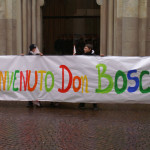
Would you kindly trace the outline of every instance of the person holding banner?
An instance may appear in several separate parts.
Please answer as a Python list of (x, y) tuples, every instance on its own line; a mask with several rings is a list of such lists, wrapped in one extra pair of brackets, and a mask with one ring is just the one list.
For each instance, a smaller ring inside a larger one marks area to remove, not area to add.
[[(43, 54), (39, 51), (38, 47), (34, 44), (31, 44), (29, 48), (29, 51), (28, 55), (38, 55), (43, 56)], [(32, 102), (34, 101), (28, 101), (27, 107), (33, 107), (33, 103), (38, 107), (42, 107), (41, 103), (37, 100), (36, 101)]]
[[(86, 44), (84, 47), (84, 54), (82, 55), (90, 56), (94, 56), (95, 55), (95, 51), (93, 50), (93, 46), (90, 44)], [(85, 103), (80, 103), (79, 106), (80, 109), (84, 109), (85, 107)], [(93, 108), (94, 110), (98, 110), (98, 107), (96, 103), (93, 103)], [(100, 56), (104, 56), (102, 53)]]
[(30, 50), (28, 54), (29, 55), (38, 55), (43, 56), (43, 54), (39, 51), (38, 47), (34, 44), (31, 44), (29, 48)]

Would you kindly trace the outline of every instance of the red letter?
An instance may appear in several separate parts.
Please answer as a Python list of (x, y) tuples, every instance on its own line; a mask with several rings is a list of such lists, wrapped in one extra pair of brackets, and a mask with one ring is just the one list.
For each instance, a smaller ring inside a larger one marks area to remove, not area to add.
[[(69, 91), (71, 87), (72, 83), (72, 74), (68, 67), (64, 65), (61, 65), (60, 68), (62, 68), (62, 89), (58, 89), (59, 92), (61, 93), (65, 93)], [(66, 89), (64, 89), (64, 68), (67, 72), (68, 70), (69, 77), (69, 81), (68, 85)]]
[(30, 84), (30, 82), (29, 84), (30, 80), (31, 70), (29, 70), (28, 79), (28, 89), (30, 92), (34, 91), (37, 85), (38, 78), (38, 74), (36, 70), (35, 72), (35, 83), (33, 87), (31, 89)]
[(26, 80), (25, 82), (25, 78), (23, 74), (23, 71), (20, 72), (20, 91), (22, 91), (22, 80), (23, 78), (24, 86), (24, 91), (26, 91), (28, 79), (28, 69), (26, 72)]

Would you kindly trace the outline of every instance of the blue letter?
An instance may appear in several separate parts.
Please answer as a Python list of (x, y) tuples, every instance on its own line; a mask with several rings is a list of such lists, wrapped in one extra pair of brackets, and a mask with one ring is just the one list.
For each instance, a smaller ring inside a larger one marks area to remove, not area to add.
[(132, 93), (133, 92), (134, 92), (138, 89), (139, 85), (139, 81), (138, 77), (131, 77), (132, 72), (133, 73), (137, 73), (137, 70), (130, 70), (127, 75), (128, 79), (130, 80), (134, 80), (136, 84), (135, 85), (134, 87), (128, 87), (128, 92)]

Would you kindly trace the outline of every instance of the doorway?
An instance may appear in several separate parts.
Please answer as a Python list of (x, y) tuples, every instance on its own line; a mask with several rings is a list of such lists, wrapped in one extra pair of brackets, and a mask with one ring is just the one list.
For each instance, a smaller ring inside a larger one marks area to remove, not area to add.
[(42, 11), (43, 11), (43, 53), (46, 55), (72, 55), (73, 53), (73, 45), (77, 46), (76, 47), (76, 50), (78, 55), (83, 54), (83, 48), (85, 44), (92, 44), (96, 54), (99, 55), (100, 53), (100, 6), (97, 5), (96, 0), (45, 0), (45, 4)]

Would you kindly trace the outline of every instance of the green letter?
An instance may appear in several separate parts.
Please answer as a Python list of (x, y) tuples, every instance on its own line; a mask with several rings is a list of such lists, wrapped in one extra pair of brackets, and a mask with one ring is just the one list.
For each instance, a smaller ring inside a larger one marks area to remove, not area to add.
[(10, 88), (12, 84), (14, 73), (15, 72), (12, 72), (11, 79), (10, 83), (9, 80), (9, 70), (7, 73), (7, 91), (10, 91)]
[(148, 87), (148, 88), (144, 90), (142, 86), (142, 78), (145, 74), (149, 75), (149, 72), (147, 71), (142, 71), (140, 75), (140, 89), (141, 93), (149, 93), (150, 91), (150, 87)]
[(17, 78), (16, 79), (16, 74), (20, 72), (19, 70), (16, 70), (14, 76), (13, 87), (13, 91), (19, 91), (17, 90), (19, 89), (14, 87), (15, 83), (15, 81)]
[[(127, 86), (127, 78), (125, 73), (120, 70), (116, 73), (115, 78), (115, 90), (117, 94), (121, 94), (122, 93), (126, 90)], [(118, 84), (117, 83), (118, 79), (121, 75), (123, 79), (123, 85), (121, 89), (118, 88)]]
[[(52, 72), (48, 71), (45, 78), (45, 88), (47, 92), (49, 92), (53, 89), (54, 85), (54, 76)], [(47, 76), (50, 75), (51, 75), (52, 79), (52, 84), (50, 88), (47, 87)]]
[[(107, 69), (107, 66), (103, 64), (99, 64), (95, 67), (98, 69), (98, 79), (99, 77), (98, 84), (98, 89), (96, 89), (96, 93), (102, 93), (102, 94), (111, 92), (113, 88), (113, 79), (110, 75), (106, 74), (105, 73)], [(101, 78), (106, 78), (109, 82), (109, 84), (107, 88), (103, 89), (101, 89)], [(100, 67), (103, 67), (103, 71), (101, 73), (100, 71)]]

